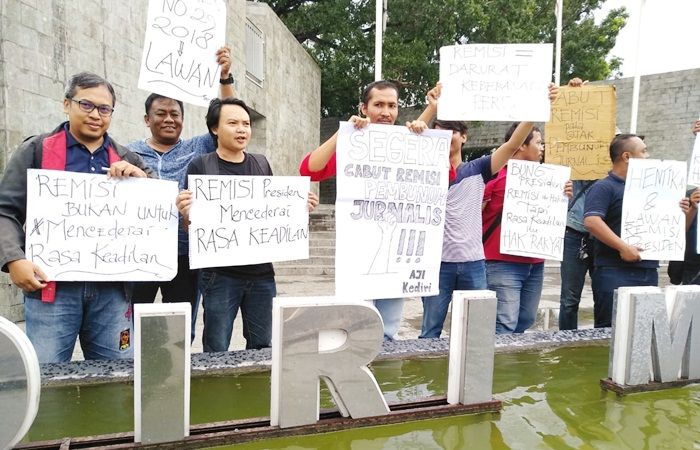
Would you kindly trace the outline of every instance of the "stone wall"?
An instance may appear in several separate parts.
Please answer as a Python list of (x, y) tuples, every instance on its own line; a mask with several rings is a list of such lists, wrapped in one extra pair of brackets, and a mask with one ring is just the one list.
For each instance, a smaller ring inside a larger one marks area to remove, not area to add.
[[(116, 91), (117, 102), (109, 133), (117, 142), (124, 143), (149, 136), (143, 121), (143, 103), (149, 92), (137, 89), (148, 4), (147, 0), (0, 0), (0, 170), (24, 137), (51, 130), (65, 119), (61, 105), (65, 82), (71, 74), (85, 70), (100, 74), (112, 82)], [(303, 153), (317, 147), (319, 139), (320, 70), (267, 5), (239, 0), (227, 0), (227, 43), (232, 49), (232, 68), (237, 90), (254, 111), (253, 136), (249, 150), (268, 155), (275, 173), (281, 175), (297, 174), (298, 162)], [(248, 19), (265, 32), (265, 79), (260, 87), (246, 77), (246, 23)], [(186, 105), (182, 138), (187, 138), (206, 132), (204, 108)], [(0, 314), (16, 320), (22, 307), (0, 288)], [(0, 286), (10, 292), (8, 279), (0, 279)]]

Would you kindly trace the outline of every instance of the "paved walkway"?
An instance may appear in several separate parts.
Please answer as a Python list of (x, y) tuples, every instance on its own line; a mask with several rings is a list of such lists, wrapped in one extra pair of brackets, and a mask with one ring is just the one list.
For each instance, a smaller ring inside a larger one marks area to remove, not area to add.
[[(284, 297), (307, 296), (332, 296), (335, 290), (334, 275), (304, 276), (277, 276), (277, 294)], [(541, 314), (534, 329), (545, 329), (556, 328), (559, 303), (559, 271), (546, 270), (542, 296), (540, 304)], [(422, 303), (419, 297), (406, 299), (404, 307), (402, 323), (398, 335), (398, 339), (416, 339), (420, 335), (422, 319)], [(586, 286), (582, 295), (581, 328), (592, 328), (592, 312), (593, 304), (590, 286)], [(239, 316), (236, 320), (231, 344), (228, 350), (240, 350), (245, 348), (245, 342), (242, 336), (242, 324)], [(192, 345), (192, 353), (202, 352), (202, 344), (201, 339), (203, 324), (202, 308), (200, 307), (197, 319), (195, 340)], [(82, 359), (82, 353), (77, 344), (73, 359)], [(449, 314), (443, 335), (443, 337), (449, 336)]]
[[(334, 277), (326, 275), (307, 275), (303, 276), (277, 276), (277, 294), (284, 297), (305, 296), (332, 296), (334, 292)], [(547, 263), (540, 305), (540, 312), (538, 320), (533, 329), (538, 330), (557, 329), (560, 288), (558, 263)], [(398, 339), (416, 339), (420, 335), (422, 318), (422, 303), (420, 298), (407, 298), (404, 306), (402, 323), (398, 335)], [(593, 312), (593, 303), (589, 278), (583, 291), (579, 314), (579, 328), (592, 328)], [(240, 350), (245, 348), (245, 342), (242, 336), (242, 324), (239, 316), (236, 320), (231, 344), (228, 350)], [(202, 352), (202, 344), (201, 340), (203, 324), (202, 308), (200, 306), (196, 326), (196, 337), (192, 347), (192, 353)], [(660, 278), (660, 286), (668, 286), (668, 279), (666, 275), (666, 267), (662, 266), (659, 270)], [(83, 355), (78, 343), (73, 356), (73, 360), (83, 360)], [(449, 336), (449, 314), (444, 328), (443, 337)], [(22, 328), (24, 323), (19, 323)]]

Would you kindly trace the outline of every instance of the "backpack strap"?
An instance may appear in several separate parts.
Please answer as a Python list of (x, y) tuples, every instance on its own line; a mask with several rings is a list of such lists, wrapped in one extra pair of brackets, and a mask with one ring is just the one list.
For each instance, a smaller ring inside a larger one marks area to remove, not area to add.
[(501, 224), (502, 218), (502, 211), (503, 213), (502, 209), (501, 212), (496, 216), (494, 220), (486, 231), (483, 235), (482, 240), (482, 245), (483, 243), (484, 245), (494, 232), (497, 227)]

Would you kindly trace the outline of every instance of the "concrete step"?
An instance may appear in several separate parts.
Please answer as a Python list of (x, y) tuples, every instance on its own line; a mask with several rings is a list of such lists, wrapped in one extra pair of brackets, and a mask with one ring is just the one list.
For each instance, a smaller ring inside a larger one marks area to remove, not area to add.
[(310, 245), (309, 251), (311, 257), (326, 256), (335, 256), (335, 245)]
[(306, 264), (288, 265), (281, 263), (274, 263), (274, 268), (276, 276), (290, 277), (297, 276), (309, 276), (330, 275), (334, 275), (334, 266), (322, 266)]
[(331, 256), (313, 256), (309, 259), (303, 260), (283, 261), (274, 263), (275, 267), (303, 265), (316, 266), (324, 266), (333, 267), (335, 263), (335, 256), (333, 255)]

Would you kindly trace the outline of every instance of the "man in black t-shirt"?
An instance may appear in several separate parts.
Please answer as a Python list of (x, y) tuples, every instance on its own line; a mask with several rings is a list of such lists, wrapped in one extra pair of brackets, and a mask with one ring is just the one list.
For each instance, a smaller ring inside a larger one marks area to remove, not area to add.
[[(277, 295), (272, 263), (263, 263), (240, 266), (217, 267), (201, 269), (199, 276), (199, 286), (203, 297), (204, 315), (203, 348), (205, 352), (228, 351), (234, 320), (240, 307), (243, 317), (243, 332), (247, 349), (257, 349), (271, 346), (272, 300)], [(251, 137), (250, 111), (242, 100), (230, 98), (212, 100), (206, 116), (207, 125), (217, 147), (216, 151), (196, 158), (188, 166), (187, 175), (249, 175), (272, 176), (272, 171), (266, 158), (262, 155), (248, 153), (246, 149)], [(185, 189), (178, 195), (176, 203), (185, 223), (189, 225), (189, 213), (192, 202), (192, 193)], [(310, 211), (318, 204), (318, 197), (310, 193), (308, 201)]]

